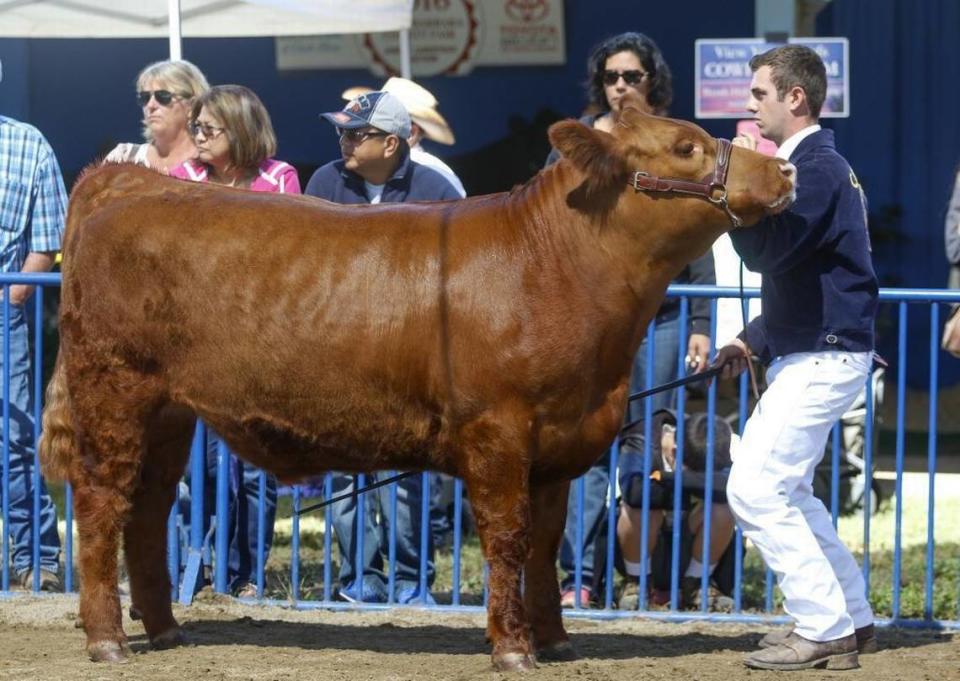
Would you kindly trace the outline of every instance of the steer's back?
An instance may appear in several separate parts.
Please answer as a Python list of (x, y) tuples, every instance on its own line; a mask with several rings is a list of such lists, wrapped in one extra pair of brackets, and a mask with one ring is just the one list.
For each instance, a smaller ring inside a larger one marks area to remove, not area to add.
[[(474, 214), (496, 210), (496, 200), (381, 207), (343, 207), (307, 197), (277, 196), (183, 183), (135, 167), (121, 166), (98, 169), (83, 179), (72, 197), (64, 264), (63, 334), (66, 348), (79, 344), (162, 378), (169, 399), (187, 405), (225, 434), (237, 427), (255, 440), (282, 439), (288, 447), (365, 451), (364, 457), (389, 455), (392, 466), (401, 465), (404, 450), (421, 465), (425, 445), (436, 448), (433, 456), (443, 458), (441, 442), (451, 401), (459, 397), (465, 410), (490, 386), (451, 384), (453, 342), (459, 354), (487, 363), (481, 373), (492, 378), (508, 374), (493, 350), (520, 322), (504, 315), (501, 305), (472, 299), (469, 314), (459, 296), (465, 271), (481, 266), (470, 261), (472, 229), (479, 239), (503, 238), (488, 221)], [(475, 282), (502, 300), (495, 290), (520, 291), (523, 273), (501, 258), (512, 249), (501, 245), (497, 281)], [(465, 315), (482, 316), (483, 335), (464, 328)]]

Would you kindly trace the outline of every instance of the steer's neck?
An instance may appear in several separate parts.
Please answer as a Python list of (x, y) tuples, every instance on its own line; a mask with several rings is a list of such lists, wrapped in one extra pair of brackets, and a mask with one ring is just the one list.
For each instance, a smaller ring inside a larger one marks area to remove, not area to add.
[[(545, 300), (559, 299), (562, 303), (563, 325), (568, 328), (579, 327), (573, 337), (586, 339), (598, 346), (595, 352), (602, 356), (612, 354), (617, 356), (603, 362), (604, 366), (616, 366), (624, 373), (628, 372), (630, 359), (643, 336), (645, 327), (659, 305), (666, 287), (673, 274), (673, 264), (653, 258), (629, 232), (623, 215), (615, 204), (610, 211), (585, 211), (571, 205), (570, 196), (580, 183), (582, 177), (568, 163), (562, 162), (548, 169), (529, 185), (512, 197), (517, 216), (524, 222), (525, 247), (537, 263), (536, 276)], [(553, 314), (552, 309), (539, 314)]]
[[(666, 288), (688, 263), (705, 252), (724, 229), (721, 216), (712, 206), (696, 199), (651, 199), (628, 190), (616, 193), (602, 205), (583, 205), (576, 202), (576, 191), (584, 178), (570, 163), (562, 162), (544, 172), (530, 188), (528, 231), (536, 237), (532, 241), (544, 252), (539, 255), (540, 261), (560, 270), (556, 278), (569, 283), (566, 291), (572, 314), (587, 314), (593, 326), (600, 353), (623, 355), (609, 364), (616, 366), (621, 363), (625, 373), (629, 368), (629, 361), (645, 334), (647, 325), (661, 304)], [(575, 302), (581, 299), (591, 300), (592, 310), (585, 312)]]

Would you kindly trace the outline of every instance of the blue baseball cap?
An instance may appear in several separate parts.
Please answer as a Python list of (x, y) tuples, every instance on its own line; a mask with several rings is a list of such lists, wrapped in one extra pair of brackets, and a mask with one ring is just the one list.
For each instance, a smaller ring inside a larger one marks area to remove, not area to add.
[(340, 111), (320, 114), (321, 118), (325, 119), (339, 129), (352, 129), (370, 126), (389, 134), (394, 134), (406, 140), (411, 134), (411, 119), (404, 105), (391, 93), (383, 91), (375, 91), (355, 97)]

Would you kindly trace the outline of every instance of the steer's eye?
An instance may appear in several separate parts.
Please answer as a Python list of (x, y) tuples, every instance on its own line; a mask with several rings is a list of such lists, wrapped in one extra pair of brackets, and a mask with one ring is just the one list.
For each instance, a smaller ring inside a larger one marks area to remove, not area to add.
[(695, 149), (695, 145), (693, 141), (685, 140), (678, 143), (675, 147), (675, 151), (678, 155), (683, 156), (691, 156)]

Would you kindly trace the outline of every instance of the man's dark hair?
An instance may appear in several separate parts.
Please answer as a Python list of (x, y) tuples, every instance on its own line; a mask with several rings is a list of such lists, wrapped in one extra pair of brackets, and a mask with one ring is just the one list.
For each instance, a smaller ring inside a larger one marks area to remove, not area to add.
[[(684, 464), (692, 470), (703, 472), (706, 468), (707, 436), (710, 415), (701, 411), (688, 416), (685, 422)], [(731, 427), (721, 418), (714, 415), (714, 467), (718, 471), (731, 465), (730, 453), (731, 439)]]
[(782, 101), (792, 88), (799, 87), (804, 90), (811, 115), (814, 119), (818, 119), (827, 91), (826, 69), (822, 59), (812, 48), (800, 45), (784, 45), (752, 57), (749, 64), (754, 73), (765, 65), (771, 67), (771, 77), (777, 91), (778, 100)]
[(656, 114), (663, 115), (667, 113), (672, 102), (672, 76), (660, 50), (654, 41), (642, 33), (634, 32), (627, 32), (608, 38), (594, 48), (588, 60), (588, 78), (586, 85), (589, 100), (591, 105), (603, 112), (609, 111), (610, 107), (604, 90), (603, 75), (607, 59), (615, 54), (626, 51), (633, 52), (638, 58), (649, 79), (648, 102)]

